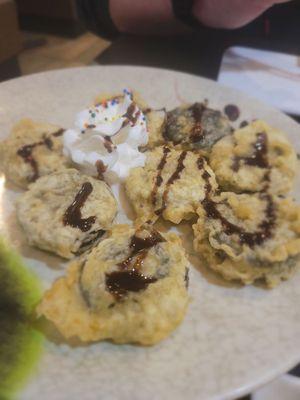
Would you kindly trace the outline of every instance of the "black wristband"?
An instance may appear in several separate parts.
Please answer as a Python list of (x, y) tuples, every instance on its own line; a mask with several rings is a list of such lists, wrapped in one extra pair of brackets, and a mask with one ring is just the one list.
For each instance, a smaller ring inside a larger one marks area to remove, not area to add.
[(114, 24), (110, 14), (109, 4), (109, 0), (76, 0), (77, 7), (78, 13), (79, 18), (84, 21), (88, 29), (96, 34), (108, 39), (113, 39), (119, 35), (119, 31)]
[(193, 14), (193, 10), (194, 0), (172, 0), (172, 4), (173, 12), (175, 17), (186, 25), (187, 25), (194, 28), (201, 26), (200, 22), (195, 18)]

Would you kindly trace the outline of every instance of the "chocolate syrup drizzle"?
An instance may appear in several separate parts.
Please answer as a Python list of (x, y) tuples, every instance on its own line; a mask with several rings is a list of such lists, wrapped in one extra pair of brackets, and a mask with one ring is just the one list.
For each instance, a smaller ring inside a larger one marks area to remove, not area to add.
[(99, 240), (106, 232), (105, 230), (99, 229), (101, 230), (89, 232), (89, 238), (82, 242), (78, 250), (79, 251), (72, 253), (75, 255), (79, 255), (81, 254), (90, 248), (97, 242), (99, 241)]
[(104, 146), (108, 153), (112, 153), (112, 151), (113, 151), (115, 147), (110, 136), (105, 136), (104, 139), (104, 143), (103, 141)]
[[(237, 225), (232, 223), (225, 218), (217, 208), (218, 204), (210, 198), (209, 191), (210, 193), (211, 186), (208, 180), (210, 175), (205, 170), (202, 175), (202, 176), (206, 183), (206, 194), (205, 198), (202, 202), (206, 215), (210, 218), (219, 220), (223, 226), (224, 232), (228, 235), (237, 234), (239, 237), (240, 244), (245, 244), (252, 248), (256, 245), (260, 245), (272, 236), (272, 231), (276, 222), (276, 209), (272, 197), (268, 192), (270, 180), (270, 169), (267, 157), (267, 136), (263, 133), (258, 134), (258, 139), (254, 145), (255, 151), (254, 156), (245, 159), (247, 160), (251, 160), (251, 165), (256, 165), (262, 168), (268, 168), (268, 169), (264, 176), (265, 185), (263, 189), (259, 194), (261, 200), (266, 202), (265, 217), (258, 226), (257, 231), (249, 232)], [(203, 169), (203, 162), (198, 159), (198, 168)]]
[(141, 113), (141, 112), (139, 109), (135, 114), (136, 106), (134, 102), (132, 102), (128, 108), (126, 112), (123, 116), (125, 119), (122, 125), (122, 127), (124, 127), (128, 125), (130, 123), (133, 125), (135, 125)]
[(38, 165), (32, 154), (33, 149), (37, 146), (43, 144), (44, 144), (44, 140), (43, 142), (39, 142), (29, 145), (25, 145), (20, 148), (17, 152), (17, 156), (18, 155), (23, 158), (24, 162), (30, 164), (31, 167), (33, 171), (33, 175), (29, 178), (28, 179), (29, 182), (33, 182), (39, 177), (38, 166)]
[(249, 125), (249, 122), (246, 120), (244, 120), (240, 123), (239, 127), (242, 128), (243, 128)]
[(197, 161), (197, 165), (199, 170), (204, 170), (202, 174), (202, 178), (204, 179), (205, 183), (205, 190), (206, 196), (208, 196), (212, 190), (212, 187), (210, 182), (209, 179), (211, 176), (204, 168), (204, 163), (205, 159), (201, 156), (200, 156)]
[(97, 160), (95, 164), (97, 172), (97, 178), (100, 180), (104, 180), (104, 175), (102, 175), (106, 172), (107, 168), (103, 162), (102, 160)]
[(163, 149), (163, 156), (160, 161), (158, 165), (157, 170), (158, 171), (156, 176), (154, 186), (151, 193), (151, 201), (154, 206), (156, 203), (156, 198), (158, 189), (161, 185), (163, 181), (162, 174), (162, 172), (167, 161), (167, 157), (171, 150), (166, 146), (164, 146)]
[(194, 143), (198, 142), (201, 140), (205, 133), (201, 122), (203, 114), (206, 109), (205, 105), (201, 103), (195, 103), (189, 108), (192, 112), (193, 118), (195, 122), (191, 132), (190, 139), (191, 142)]
[(165, 107), (160, 108), (158, 109), (154, 109), (149, 107), (145, 109), (143, 109), (143, 113), (146, 114), (147, 114), (154, 111), (155, 112), (164, 112), (166, 113), (167, 111)]
[(30, 182), (34, 182), (39, 176), (38, 164), (34, 157), (33, 156), (33, 151), (36, 147), (44, 145), (51, 151), (53, 147), (53, 143), (51, 139), (51, 136), (57, 137), (62, 135), (64, 131), (64, 129), (59, 129), (59, 130), (55, 132), (49, 136), (47, 136), (42, 140), (31, 144), (25, 145), (18, 149), (16, 154), (23, 158), (24, 162), (29, 164), (31, 167), (33, 171), (33, 175), (27, 180)]
[(186, 267), (185, 270), (185, 274), (184, 278), (185, 284), (186, 289), (188, 289), (189, 285), (189, 268)]
[(206, 212), (207, 216), (214, 219), (218, 219), (222, 224), (224, 231), (227, 235), (237, 234), (239, 236), (239, 240), (241, 244), (245, 244), (252, 248), (256, 245), (260, 245), (266, 240), (270, 238), (272, 234), (272, 230), (275, 224), (275, 219), (276, 217), (274, 204), (270, 195), (266, 193), (261, 193), (260, 196), (261, 199), (267, 201), (267, 206), (265, 212), (265, 217), (258, 227), (258, 230), (254, 232), (249, 232), (238, 226), (228, 221), (220, 212), (217, 208), (217, 203), (216, 203), (207, 197), (201, 202)]
[(89, 182), (84, 182), (80, 190), (76, 195), (74, 200), (70, 206), (67, 209), (63, 217), (63, 222), (64, 226), (69, 225), (75, 228), (79, 228), (83, 232), (89, 231), (96, 220), (96, 216), (92, 216), (85, 219), (82, 218), (81, 210), (90, 194), (91, 194), (93, 190), (93, 185)]
[(253, 154), (249, 157), (235, 157), (233, 163), (232, 167), (233, 171), (237, 172), (239, 170), (241, 161), (243, 161), (245, 165), (255, 166), (261, 168), (268, 168), (269, 166), (267, 156), (268, 145), (267, 141), (267, 137), (266, 133), (262, 132), (256, 134), (257, 140), (253, 144)]
[(115, 298), (118, 301), (122, 300), (128, 291), (137, 292), (146, 289), (149, 284), (157, 281), (157, 278), (153, 277), (148, 277), (139, 272), (140, 268), (150, 249), (160, 243), (165, 242), (165, 239), (156, 231), (152, 231), (148, 237), (144, 238), (137, 236), (137, 234), (133, 235), (130, 242), (130, 254), (125, 260), (118, 264), (119, 270), (108, 274), (106, 274), (106, 285), (107, 289)]
[[(130, 255), (122, 262), (117, 265), (121, 268), (126, 269), (130, 265), (133, 258), (134, 257), (144, 251), (147, 250), (147, 251), (158, 243), (165, 242), (165, 239), (161, 236), (159, 232), (153, 230), (148, 237), (144, 238), (139, 237), (135, 234), (131, 239), (130, 246), (129, 246), (131, 250)], [(138, 260), (139, 264), (141, 260)], [(134, 266), (136, 265), (135, 263)]]
[(110, 293), (111, 292), (117, 301), (121, 300), (126, 296), (129, 291), (133, 292), (137, 292), (145, 289), (149, 284), (154, 283), (157, 279), (153, 277), (147, 277), (141, 274), (135, 270), (129, 271), (116, 271), (106, 275), (106, 286)]
[[(205, 134), (202, 124), (202, 118), (204, 113), (207, 108), (206, 103), (195, 103), (187, 109), (191, 111), (194, 122), (192, 129), (191, 129), (189, 138), (192, 143), (198, 142), (202, 139)], [(168, 126), (176, 121), (176, 117), (172, 116), (170, 113), (166, 113), (166, 117), (165, 128), (162, 133), (163, 138), (167, 141), (171, 140), (168, 134)], [(177, 140), (172, 139), (172, 141), (175, 145), (180, 143), (182, 140), (175, 141)]]
[(240, 114), (240, 110), (239, 109), (236, 105), (232, 104), (229, 104), (224, 107), (224, 112), (226, 116), (227, 116), (230, 121), (235, 121), (239, 118)]
[[(132, 102), (125, 113), (121, 117), (125, 118), (119, 130), (112, 135), (113, 136), (117, 135), (120, 131), (121, 129), (125, 127), (130, 123), (133, 125), (135, 125), (142, 111), (138, 110), (137, 110), (135, 114), (136, 107), (136, 103)], [(106, 149), (109, 153), (111, 153), (115, 147), (113, 144), (110, 136), (105, 136), (104, 139), (104, 145)]]
[(178, 159), (178, 162), (177, 167), (175, 171), (171, 176), (166, 183), (166, 184), (162, 197), (162, 204), (161, 208), (155, 211), (156, 216), (157, 215), (161, 215), (166, 208), (167, 206), (168, 196), (170, 188), (170, 187), (174, 182), (180, 178), (181, 173), (184, 169), (185, 168), (184, 163), (184, 161), (187, 155), (187, 151), (183, 151), (180, 155)]
[(50, 150), (54, 149), (53, 148), (53, 140), (52, 142), (51, 138), (47, 137), (44, 139), (44, 143), (46, 147)]
[(54, 133), (53, 132), (52, 136), (57, 137), (62, 136), (65, 130), (62, 128), (60, 129)]

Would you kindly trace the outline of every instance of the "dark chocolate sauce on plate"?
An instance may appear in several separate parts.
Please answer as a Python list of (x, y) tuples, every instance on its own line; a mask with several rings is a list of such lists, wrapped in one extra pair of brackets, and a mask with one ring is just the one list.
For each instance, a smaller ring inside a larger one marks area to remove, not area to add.
[(62, 136), (65, 130), (62, 128), (58, 130), (52, 134), (52, 136), (57, 137)]
[(239, 170), (241, 161), (243, 161), (245, 165), (255, 166), (261, 168), (268, 168), (269, 166), (267, 155), (268, 147), (268, 142), (266, 133), (262, 132), (256, 134), (257, 140), (253, 144), (253, 152), (251, 156), (247, 157), (235, 157), (233, 163), (232, 167), (233, 171), (237, 172)]
[(82, 254), (84, 252), (89, 249), (100, 240), (100, 239), (106, 232), (107, 231), (101, 229), (99, 230), (90, 232), (88, 238), (84, 241), (81, 244), (77, 252), (75, 252), (72, 254), (78, 255)]
[(104, 178), (103, 174), (106, 172), (107, 168), (103, 162), (102, 160), (97, 160), (95, 164), (97, 172), (97, 178), (100, 180), (104, 180)]
[(211, 176), (204, 168), (204, 163), (205, 159), (204, 158), (200, 156), (197, 161), (197, 165), (199, 170), (203, 170), (202, 177), (204, 179), (205, 183), (205, 191), (207, 197), (212, 190), (211, 182), (210, 184), (209, 178), (211, 178)]
[(53, 140), (52, 142), (51, 138), (47, 137), (44, 139), (44, 143), (46, 147), (50, 150), (54, 149), (53, 148)]
[(35, 159), (32, 154), (34, 148), (42, 143), (40, 142), (32, 144), (22, 146), (17, 152), (18, 155), (23, 158), (24, 162), (29, 164), (33, 170), (33, 174), (29, 179), (30, 182), (34, 182), (39, 176), (38, 165)]
[(103, 142), (105, 149), (109, 152), (107, 153), (112, 153), (112, 151), (113, 151), (115, 147), (110, 136), (106, 136), (104, 138), (104, 142)]
[(167, 204), (168, 196), (170, 188), (170, 187), (176, 180), (180, 179), (181, 172), (183, 171), (185, 167), (184, 165), (184, 161), (187, 155), (187, 151), (183, 151), (180, 155), (178, 159), (177, 167), (175, 171), (171, 176), (166, 183), (166, 185), (162, 198), (162, 204), (161, 208), (155, 211), (156, 216), (157, 215), (161, 215), (166, 208)]
[(224, 112), (226, 116), (227, 116), (230, 121), (235, 121), (239, 118), (240, 114), (240, 110), (239, 109), (236, 105), (232, 104), (229, 104), (224, 107)]
[(154, 186), (151, 193), (151, 200), (153, 205), (157, 204), (156, 203), (156, 197), (158, 189), (161, 185), (163, 181), (162, 174), (162, 172), (167, 161), (167, 157), (168, 153), (170, 153), (171, 150), (168, 147), (164, 146), (163, 149), (163, 155), (157, 167), (157, 174), (155, 180)]
[(122, 127), (124, 127), (130, 123), (133, 125), (135, 125), (137, 121), (139, 116), (140, 116), (141, 112), (140, 110), (136, 110), (136, 106), (134, 102), (132, 102), (128, 108), (126, 112), (123, 116), (125, 119), (122, 125)]
[(186, 289), (188, 289), (189, 285), (189, 268), (186, 267), (185, 270), (185, 274), (184, 278), (185, 284)]
[(128, 270), (123, 271), (115, 271), (111, 273), (106, 275), (106, 286), (110, 293), (112, 293), (116, 300), (121, 300), (129, 292), (137, 292), (146, 289), (148, 285), (157, 281), (157, 279), (153, 277), (147, 277), (135, 270)]
[(18, 155), (23, 158), (24, 162), (29, 164), (31, 166), (33, 173), (33, 175), (29, 178), (29, 182), (33, 182), (38, 179), (39, 175), (38, 164), (34, 157), (33, 156), (33, 151), (36, 147), (44, 145), (50, 150), (52, 150), (53, 146), (53, 141), (51, 140), (51, 136), (57, 137), (62, 135), (64, 131), (64, 129), (59, 129), (59, 130), (48, 136), (47, 136), (42, 140), (31, 144), (25, 145), (21, 147), (17, 150), (17, 155)]
[(119, 267), (123, 269), (128, 267), (131, 263), (133, 259), (133, 257), (140, 253), (153, 247), (159, 243), (163, 242), (166, 240), (156, 231), (152, 231), (149, 236), (148, 235), (145, 239), (140, 237), (135, 234), (131, 239), (130, 246), (129, 246), (131, 251), (129, 256), (122, 262), (118, 264)]
[(204, 134), (204, 130), (201, 122), (203, 114), (206, 108), (204, 104), (200, 103), (194, 103), (190, 108), (191, 112), (192, 110), (192, 115), (195, 122), (191, 132), (190, 139), (191, 143), (196, 143), (200, 141), (202, 138)]
[(106, 274), (106, 286), (109, 292), (112, 293), (117, 301), (121, 300), (126, 295), (128, 291), (137, 292), (145, 289), (149, 284), (157, 281), (157, 278), (153, 277), (148, 277), (142, 274), (140, 271), (143, 261), (146, 257), (150, 249), (158, 244), (166, 240), (156, 231), (152, 231), (145, 239), (136, 235), (138, 234), (133, 235), (130, 242), (130, 254), (125, 260), (118, 264), (119, 270), (108, 274)]
[(214, 219), (218, 219), (221, 223), (223, 227), (224, 231), (227, 235), (237, 234), (239, 236), (239, 240), (241, 244), (245, 244), (252, 248), (256, 245), (260, 245), (261, 244), (272, 236), (272, 230), (275, 224), (275, 209), (274, 204), (270, 195), (265, 193), (261, 194), (261, 199), (266, 201), (267, 204), (265, 212), (265, 217), (258, 227), (258, 230), (253, 232), (249, 232), (227, 220), (220, 212), (217, 207), (218, 204), (209, 198), (207, 197), (201, 202), (205, 210), (208, 217)]
[(63, 217), (63, 221), (64, 225), (69, 225), (75, 228), (79, 228), (81, 231), (85, 232), (89, 231), (96, 220), (96, 216), (91, 216), (87, 218), (83, 219), (81, 213), (81, 209), (84, 205), (87, 199), (93, 190), (93, 185), (89, 182), (84, 182), (80, 190), (76, 195), (74, 200), (70, 206), (67, 209)]
[[(227, 220), (218, 209), (218, 203), (211, 199), (209, 194), (211, 187), (208, 179), (210, 175), (205, 171), (203, 172), (202, 176), (206, 182), (206, 194), (205, 198), (202, 202), (206, 215), (210, 218), (219, 220), (223, 226), (224, 232), (228, 235), (237, 234), (239, 237), (240, 244), (245, 244), (252, 248), (256, 245), (260, 245), (261, 244), (272, 236), (272, 230), (275, 226), (276, 218), (275, 205), (271, 195), (267, 193), (270, 177), (270, 170), (268, 170), (264, 176), (265, 186), (259, 195), (262, 201), (266, 201), (265, 217), (259, 225), (257, 230), (253, 232), (248, 232), (241, 227)], [(198, 166), (200, 170), (203, 165), (199, 158)]]
[(241, 122), (239, 126), (241, 128), (243, 128), (249, 125), (249, 122), (245, 120)]

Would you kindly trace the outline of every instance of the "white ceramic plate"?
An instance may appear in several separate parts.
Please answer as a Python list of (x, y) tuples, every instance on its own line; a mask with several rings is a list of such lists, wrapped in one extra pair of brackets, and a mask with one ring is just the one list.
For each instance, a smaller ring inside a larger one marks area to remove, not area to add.
[[(192, 299), (187, 315), (183, 323), (168, 339), (153, 347), (146, 348), (128, 345), (119, 346), (104, 342), (80, 347), (61, 342), (46, 341), (46, 350), (38, 366), (38, 371), (19, 397), (24, 400), (57, 400), (82, 399), (87, 400), (110, 399), (135, 400), (172, 399), (199, 400), (235, 398), (270, 380), (291, 367), (300, 360), (300, 274), (271, 291), (252, 287), (236, 287), (224, 284), (202, 268), (191, 270), (190, 291)], [(284, 129), (299, 153), (300, 149), (299, 137), (300, 133), (299, 125), (279, 112), (239, 93), (198, 77), (165, 70), (130, 67), (90, 67), (43, 73), (6, 82), (0, 85), (0, 137), (4, 139), (13, 124), (21, 117), (29, 117), (69, 127), (72, 123), (74, 115), (92, 101), (99, 92), (115, 92), (127, 87), (137, 89), (152, 106), (172, 108), (184, 101), (194, 102), (209, 98), (210, 105), (221, 109), (228, 103), (237, 104), (241, 111), (240, 121), (245, 119), (262, 118), (275, 126)], [(6, 187), (1, 189), (0, 204), (0, 231), (4, 232), (21, 252), (29, 267), (39, 275), (47, 288), (57, 276), (64, 273), (64, 266), (60, 259), (28, 247), (17, 225), (14, 210), (14, 200), (18, 193)], [(188, 230), (187, 225), (180, 230)]]

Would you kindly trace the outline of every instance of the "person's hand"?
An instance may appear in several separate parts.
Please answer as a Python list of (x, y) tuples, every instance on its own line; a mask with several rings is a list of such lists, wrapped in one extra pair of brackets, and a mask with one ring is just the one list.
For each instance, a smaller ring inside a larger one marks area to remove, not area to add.
[(291, 0), (196, 0), (193, 10), (195, 17), (202, 23), (207, 26), (217, 28), (233, 29), (241, 27), (252, 21), (273, 5), (290, 1)]

